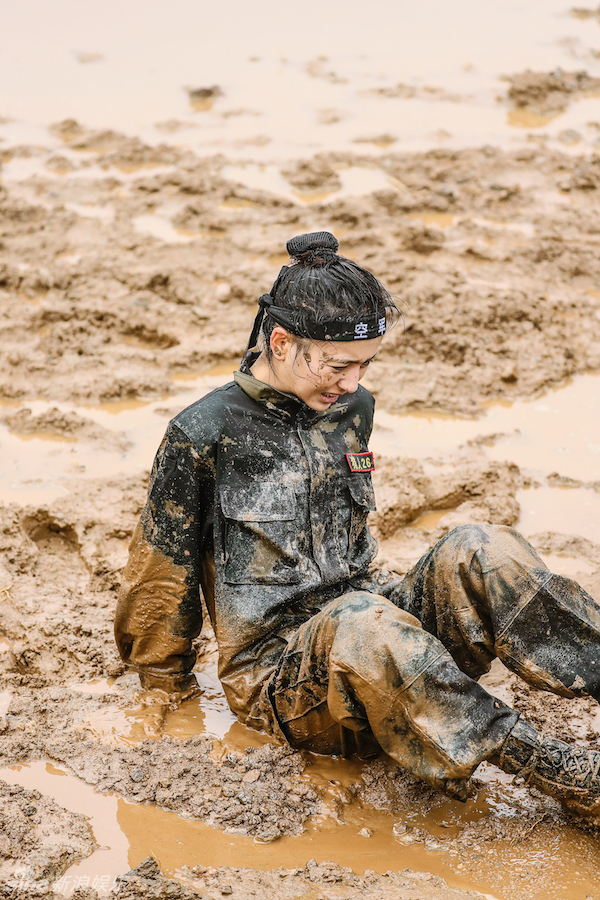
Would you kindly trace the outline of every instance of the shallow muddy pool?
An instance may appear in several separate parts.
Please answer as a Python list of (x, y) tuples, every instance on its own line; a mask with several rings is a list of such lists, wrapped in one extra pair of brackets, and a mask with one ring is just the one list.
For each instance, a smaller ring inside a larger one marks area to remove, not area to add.
[[(58, 885), (58, 892), (68, 896), (83, 879), (106, 879), (106, 894), (115, 884), (115, 878), (129, 867), (137, 865), (151, 853), (159, 860), (163, 871), (175, 876), (183, 866), (258, 866), (263, 869), (302, 867), (310, 858), (331, 859), (358, 871), (368, 868), (382, 873), (391, 868), (417, 867), (440, 874), (457, 887), (470, 887), (440, 856), (440, 848), (432, 835), (429, 839), (429, 846), (401, 843), (395, 837), (407, 833), (399, 829), (397, 816), (371, 810), (354, 809), (346, 811), (344, 823), (326, 815), (302, 837), (280, 839), (274, 844), (257, 845), (251, 838), (223, 833), (200, 823), (179, 818), (173, 813), (150, 806), (131, 804), (119, 798), (100, 795), (62, 768), (48, 762), (38, 761), (27, 765), (0, 770), (0, 777), (8, 782), (39, 790), (72, 811), (89, 816), (99, 849), (90, 857), (72, 866)], [(322, 770), (311, 775), (315, 783), (329, 783), (332, 795), (336, 793), (337, 779), (357, 775), (350, 764), (330, 761), (322, 763)], [(371, 833), (369, 837), (358, 834), (366, 827)], [(470, 815), (478, 816), (475, 804)], [(170, 838), (167, 844), (163, 839), (166, 832)]]
[[(150, 744), (210, 736), (219, 759), (268, 741), (233, 719), (218, 680), (213, 654), (203, 658), (196, 674), (202, 695), (173, 710), (134, 693), (130, 676), (88, 678), (105, 650), (107, 609), (122, 561), (136, 494), (171, 416), (232, 377), (234, 359), (207, 371), (210, 361), (239, 352), (235, 329), (250, 320), (257, 286), (285, 261), (283, 231), (331, 227), (359, 261), (379, 260), (396, 286), (421, 281), (450, 302), (462, 278), (478, 304), (486, 294), (540, 297), (557, 312), (547, 328), (576, 350), (581, 327), (593, 334), (600, 315), (585, 304), (598, 296), (596, 182), (576, 168), (600, 148), (600, 96), (579, 90), (550, 110), (510, 102), (506, 77), (526, 71), (600, 74), (600, 16), (596, 9), (573, 11), (565, 0), (358, 2), (337, 5), (308, 0), (294, 12), (275, 0), (226, 0), (210, 8), (193, 0), (56, 0), (51, 4), (23, 0), (0, 8), (0, 174), (1, 214), (0, 302), (8, 307), (4, 346), (14, 380), (0, 400), (0, 443), (0, 502), (36, 509), (14, 570), (0, 567), (0, 605), (10, 637), (0, 632), (2, 737), (27, 739), (46, 728), (55, 684), (67, 688), (73, 749), (85, 736), (110, 759)], [(599, 836), (567, 821), (561, 812), (485, 764), (476, 796), (464, 806), (448, 800), (392, 804), (378, 782), (366, 793), (368, 763), (311, 757), (301, 777), (323, 793), (323, 803), (302, 834), (265, 844), (154, 806), (99, 793), (55, 760), (46, 746), (42, 758), (0, 770), (0, 779), (34, 789), (89, 817), (99, 849), (70, 868), (55, 886), (59, 896), (90, 885), (106, 895), (120, 875), (153, 853), (166, 873), (186, 883), (192, 866), (299, 867), (311, 859), (333, 860), (358, 872), (410, 869), (439, 874), (452, 886), (482, 892), (490, 900), (587, 900), (600, 896)], [(550, 531), (600, 544), (600, 375), (589, 372), (531, 399), (490, 403), (479, 418), (377, 410), (372, 444), (378, 464), (411, 458), (430, 468), (460, 452), (517, 465), (523, 478), (518, 526), (527, 536)], [(46, 521), (45, 508), (98, 478), (120, 498), (133, 485), (119, 528), (111, 530), (116, 505), (79, 496), (83, 519)], [(559, 574), (597, 578), (599, 561), (580, 544), (556, 542), (542, 558)], [(572, 713), (545, 696), (550, 724), (565, 720), (577, 740), (600, 732), (600, 715), (580, 705)], [(543, 345), (538, 382), (516, 381), (523, 393), (599, 364), (579, 355), (570, 367), (542, 372), (543, 362), (562, 358)], [(414, 547), (426, 546), (449, 509), (425, 509), (407, 528)], [(484, 683), (499, 697), (516, 705), (519, 695), (503, 669), (495, 665)], [(105, 376), (134, 365), (130, 384), (104, 385)], [(53, 654), (74, 657), (66, 680), (55, 674)], [(399, 165), (401, 154), (431, 150), (431, 156)], [(36, 653), (47, 638), (46, 669), (35, 670)], [(209, 330), (216, 303), (225, 336)], [(565, 313), (546, 295), (549, 285), (564, 298)], [(28, 721), (26, 704), (38, 691), (42, 699)], [(507, 349), (516, 331), (506, 307)], [(491, 394), (505, 387), (494, 367)], [(328, 891), (310, 887), (303, 896), (320, 899)], [(527, 709), (537, 711), (536, 699), (519, 697)], [(89, 374), (88, 392), (73, 389)], [(492, 342), (486, 330), (472, 347)], [(102, 396), (122, 399), (85, 406)], [(590, 312), (584, 327), (574, 313)], [(158, 355), (171, 346), (180, 357)], [(465, 328), (458, 314), (452, 332)]]
[(150, 141), (189, 146), (202, 154), (227, 151), (234, 159), (271, 160), (325, 150), (355, 150), (374, 155), (389, 147), (403, 150), (510, 143), (543, 136), (576, 153), (591, 146), (598, 136), (592, 124), (599, 118), (596, 98), (583, 98), (568, 109), (546, 116), (509, 108), (496, 99), (507, 90), (500, 77), (522, 70), (597, 70), (598, 23), (595, 17), (570, 15), (568, 2), (557, 0), (483, 4), (474, 0), (461, 0), (450, 7), (441, 0), (392, 4), (379, 0), (366, 6), (354, 0), (327, 9), (315, 0), (305, 0), (300, 17), (272, 0), (258, 0), (251, 7), (231, 0), (209, 9), (190, 0), (178, 0), (177, 11), (160, 0), (131, 0), (125, 8), (115, 0), (90, 0), (83, 6), (75, 0), (57, 0), (50, 6), (29, 1), (6, 6), (0, 16), (3, 51), (0, 57), (1, 115), (0, 136), (7, 143), (48, 143), (49, 136), (42, 126), (73, 116), (91, 127), (121, 129)]
[(580, 535), (596, 542), (600, 541), (600, 375), (591, 374), (576, 377), (570, 384), (547, 392), (541, 397), (531, 400), (491, 404), (481, 418), (471, 419), (424, 413), (400, 416), (377, 410), (371, 446), (383, 456), (437, 457), (469, 444), (480, 445), (490, 459), (513, 462), (532, 483), (518, 494), (522, 514), (516, 527), (527, 535), (547, 530)]
[[(245, 866), (263, 869), (303, 867), (310, 859), (332, 860), (357, 872), (411, 868), (441, 875), (452, 887), (478, 890), (491, 900), (513, 900), (516, 885), (523, 884), (530, 900), (585, 900), (594, 895), (598, 874), (597, 838), (568, 825), (552, 829), (541, 814), (518, 838), (487, 840), (481, 845), (452, 843), (465, 829), (491, 817), (503, 824), (531, 812), (528, 790), (509, 786), (510, 779), (485, 763), (480, 769), (480, 789), (465, 805), (446, 799), (431, 810), (406, 805), (392, 810), (352, 800), (352, 785), (363, 778), (365, 763), (309, 755), (303, 779), (323, 793), (321, 810), (300, 837), (283, 837), (271, 844), (260, 844), (249, 837), (221, 831), (152, 805), (130, 803), (119, 797), (100, 794), (53, 761), (39, 761), (0, 770), (2, 780), (44, 793), (66, 808), (89, 817), (98, 848), (90, 857), (72, 865), (54, 887), (58, 894), (71, 895), (75, 888), (93, 884), (101, 896), (114, 888), (116, 877), (151, 854), (158, 858), (163, 872), (185, 881), (192, 866)], [(139, 742), (143, 737), (166, 735), (180, 741), (195, 733), (215, 736), (214, 752), (222, 754), (267, 740), (232, 721), (211, 664), (198, 677), (206, 696), (162, 717), (153, 714), (152, 707), (120, 708), (118, 681), (70, 686), (75, 690), (114, 697), (113, 730), (93, 721), (86, 723), (101, 741)], [(508, 701), (503, 667), (496, 664), (484, 680), (489, 690)], [(207, 696), (213, 707), (213, 718), (200, 711)], [(472, 854), (479, 859), (475, 872), (468, 862)]]

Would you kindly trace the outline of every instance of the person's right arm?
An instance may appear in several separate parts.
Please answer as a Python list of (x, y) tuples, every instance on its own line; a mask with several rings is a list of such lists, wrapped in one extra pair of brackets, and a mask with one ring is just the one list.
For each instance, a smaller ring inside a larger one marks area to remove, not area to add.
[(139, 673), (143, 688), (183, 694), (194, 688), (195, 680), (191, 673), (196, 658), (191, 642), (200, 632), (202, 625), (202, 610), (199, 591), (202, 569), (212, 551), (212, 517), (213, 479), (211, 462), (200, 455), (193, 444), (177, 426), (170, 425), (158, 451), (152, 470), (147, 501), (131, 541), (128, 561), (124, 571), (115, 623), (115, 637), (122, 659)]

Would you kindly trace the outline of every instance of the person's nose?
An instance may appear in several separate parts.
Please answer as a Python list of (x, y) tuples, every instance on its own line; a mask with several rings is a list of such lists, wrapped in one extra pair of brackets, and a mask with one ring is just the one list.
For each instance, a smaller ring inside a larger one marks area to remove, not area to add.
[(360, 378), (360, 365), (351, 365), (345, 371), (342, 377), (338, 383), (338, 387), (345, 392), (350, 393), (356, 392)]

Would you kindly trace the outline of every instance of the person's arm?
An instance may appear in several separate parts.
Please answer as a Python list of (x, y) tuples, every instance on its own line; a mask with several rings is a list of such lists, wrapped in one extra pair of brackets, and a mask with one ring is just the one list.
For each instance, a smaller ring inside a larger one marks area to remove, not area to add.
[(169, 693), (186, 693), (194, 688), (195, 680), (191, 674), (196, 655), (191, 644), (202, 628), (202, 610), (199, 592), (200, 576), (205, 556), (211, 544), (207, 523), (211, 523), (212, 483), (210, 467), (179, 427), (170, 426), (156, 456), (150, 480), (148, 498), (130, 545), (128, 562), (124, 570), (115, 623), (115, 637), (122, 659), (139, 673), (142, 687), (148, 689), (158, 688)]

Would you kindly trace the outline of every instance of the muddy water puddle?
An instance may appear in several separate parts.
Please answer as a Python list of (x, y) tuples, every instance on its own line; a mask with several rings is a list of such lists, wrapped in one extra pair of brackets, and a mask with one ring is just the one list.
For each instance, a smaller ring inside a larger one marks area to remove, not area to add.
[(556, 139), (566, 128), (579, 133), (578, 147), (589, 146), (597, 135), (587, 124), (597, 119), (592, 97), (553, 117), (509, 109), (495, 98), (507, 89), (498, 78), (514, 71), (595, 68), (594, 46), (598, 39), (595, 17), (575, 18), (563, 0), (531, 0), (526, 4), (482, 4), (476, 0), (462, 0), (450, 7), (442, 0), (410, 5), (375, 0), (367, 9), (357, 0), (347, 0), (342, 18), (337, 11), (308, 0), (302, 22), (285, 7), (262, 0), (248, 7), (238, 3), (233, 18), (228, 4), (206, 11), (192, 0), (183, 0), (177, 17), (159, 0), (132, 0), (126, 16), (117, 0), (89, 0), (84, 9), (70, 0), (56, 0), (51, 9), (27, 0), (0, 16), (7, 51), (0, 60), (1, 114), (12, 120), (0, 125), (0, 135), (9, 144), (21, 141), (38, 145), (57, 140), (30, 123), (48, 123), (74, 117), (94, 128), (115, 128), (135, 133), (148, 142), (185, 144), (204, 154), (226, 151), (238, 158), (269, 160), (328, 149), (378, 154), (390, 147), (420, 151), (431, 147), (509, 143), (532, 132)]
[(135, 229), (139, 232), (146, 235), (157, 238), (167, 243), (188, 243), (196, 238), (190, 234), (187, 234), (175, 228), (169, 218), (164, 215), (154, 213), (135, 217), (132, 221)]
[(516, 527), (525, 535), (531, 535), (539, 532), (548, 531), (583, 536), (596, 543), (600, 542), (600, 494), (581, 488), (576, 489), (549, 487), (541, 487), (518, 491), (517, 498), (521, 507), (521, 515)]
[[(512, 900), (525, 872), (540, 871), (533, 890), (529, 881), (527, 895), (532, 900), (582, 900), (593, 895), (599, 871), (595, 838), (563, 825), (559, 838), (538, 827), (518, 841), (499, 840), (479, 850), (503, 855), (502, 875), (498, 874), (492, 861), (479, 865), (477, 873), (467, 870), (464, 857), (451, 839), (486, 816), (508, 819), (519, 817), (519, 803), (485, 787), (465, 805), (448, 800), (426, 816), (418, 809), (379, 810), (347, 801), (346, 787), (361, 778), (362, 763), (315, 757), (304, 778), (326, 794), (322, 812), (300, 837), (283, 837), (271, 844), (259, 844), (249, 837), (221, 831), (148, 804), (133, 804), (113, 796), (102, 795), (61, 767), (42, 761), (2, 769), (0, 775), (3, 780), (41, 791), (67, 809), (88, 816), (99, 848), (89, 857), (71, 866), (54, 889), (68, 896), (78, 887), (94, 884), (101, 894), (110, 892), (116, 878), (151, 854), (159, 860), (163, 872), (185, 881), (184, 867), (223, 865), (264, 869), (303, 867), (310, 859), (335, 861), (360, 873), (368, 869), (380, 872), (410, 868), (438, 874), (454, 887), (481, 891), (491, 900)], [(491, 776), (484, 770), (484, 782)]]
[[(526, 535), (548, 530), (581, 535), (600, 543), (600, 496), (597, 486), (600, 481), (600, 374), (577, 376), (570, 384), (550, 391), (535, 400), (519, 400), (512, 403), (491, 404), (480, 419), (465, 419), (432, 413), (393, 415), (378, 409), (371, 445), (375, 452), (387, 457), (407, 456), (419, 458), (438, 457), (470, 444), (480, 446), (490, 460), (514, 462), (531, 482), (532, 487), (520, 491), (521, 518), (517, 526)], [(433, 531), (439, 520), (449, 510), (437, 510), (423, 515), (413, 524), (424, 532)]]
[(511, 461), (527, 472), (559, 472), (562, 476), (584, 482), (593, 481), (600, 477), (600, 375), (589, 374), (576, 377), (570, 384), (550, 391), (535, 400), (518, 400), (511, 403), (491, 403), (481, 418), (467, 419), (426, 412), (396, 416), (378, 409), (373, 442), (380, 454), (391, 456), (402, 455), (420, 457), (446, 452), (469, 442), (483, 443), (490, 458)]
[[(12, 432), (6, 425), (0, 425), (0, 441), (3, 463), (0, 479), (0, 501), (26, 503), (50, 502), (67, 491), (66, 482), (73, 477), (109, 477), (119, 474), (135, 474), (148, 469), (170, 418), (198, 398), (230, 380), (236, 363), (216, 367), (215, 373), (198, 375), (188, 382), (180, 376), (173, 377), (175, 383), (183, 382), (186, 386), (176, 394), (156, 400), (133, 398), (80, 407), (67, 403), (40, 401), (30, 401), (23, 405), (35, 416), (56, 408), (61, 413), (74, 413), (84, 421), (105, 430), (105, 440), (96, 434), (91, 438), (81, 437), (73, 441), (72, 435), (45, 431), (22, 434)], [(18, 408), (19, 404), (10, 403), (10, 410)], [(117, 438), (116, 448), (112, 436)]]
[(115, 703), (105, 703), (104, 707), (91, 713), (83, 719), (82, 726), (103, 742), (115, 745), (129, 746), (148, 737), (157, 738), (166, 735), (179, 740), (185, 740), (195, 734), (206, 734), (231, 745), (251, 746), (263, 740), (257, 733), (248, 729), (239, 722), (229, 708), (225, 695), (218, 678), (216, 660), (211, 658), (200, 662), (195, 675), (201, 694), (174, 707), (159, 702), (151, 693), (140, 697), (141, 702), (133, 707), (123, 705), (119, 700), (119, 681), (101, 680), (86, 684), (73, 684), (69, 687), (79, 693), (115, 697)]
[[(485, 763), (477, 773), (482, 786), (465, 805), (446, 799), (430, 808), (423, 802), (380, 809), (352, 799), (351, 785), (361, 782), (367, 765), (358, 761), (308, 755), (304, 779), (323, 796), (320, 812), (299, 837), (283, 837), (271, 844), (258, 843), (250, 837), (216, 829), (149, 804), (134, 804), (114, 796), (102, 795), (61, 766), (44, 760), (0, 770), (2, 780), (38, 790), (71, 811), (88, 816), (99, 850), (71, 867), (54, 887), (59, 894), (71, 895), (75, 888), (93, 884), (100, 894), (107, 894), (119, 876), (151, 854), (159, 860), (163, 872), (185, 882), (192, 866), (246, 866), (265, 870), (302, 867), (310, 860), (332, 860), (360, 874), (368, 869), (381, 873), (408, 868), (440, 875), (453, 887), (480, 891), (491, 900), (525, 896), (530, 900), (583, 900), (592, 896), (600, 874), (596, 837), (564, 824), (554, 829), (544, 827), (544, 816), (534, 817), (532, 826), (519, 830), (519, 819), (531, 812), (528, 790), (510, 785), (511, 779)], [(127, 710), (119, 700), (119, 679), (74, 685), (70, 688), (93, 695), (106, 694), (122, 716), (117, 723), (122, 744), (167, 735), (179, 741), (196, 734), (216, 735), (212, 753), (219, 757), (268, 740), (232, 721), (216, 673), (215, 659), (209, 655), (198, 677), (206, 699), (211, 692), (215, 706), (215, 719), (211, 724), (192, 700), (166, 713), (156, 703)], [(506, 670), (496, 661), (483, 682), (493, 694), (510, 703), (512, 695), (506, 684)], [(487, 818), (497, 819), (498, 832), (511, 835), (477, 843), (477, 832), (468, 834)], [(112, 742), (111, 735), (97, 733), (98, 739)], [(525, 877), (527, 893), (518, 893)]]
[[(344, 826), (332, 820), (329, 826), (296, 838), (282, 837), (276, 843), (259, 845), (250, 837), (227, 834), (195, 821), (182, 819), (174, 813), (148, 805), (130, 804), (119, 798), (101, 795), (69, 772), (50, 763), (40, 761), (0, 770), (0, 777), (5, 781), (40, 791), (73, 812), (88, 816), (99, 848), (88, 858), (72, 866), (58, 884), (59, 891), (68, 895), (87, 877), (90, 881), (104, 879), (105, 893), (114, 886), (115, 878), (151, 854), (160, 861), (162, 871), (175, 877), (183, 866), (216, 866), (223, 865), (269, 869), (278, 867), (297, 868), (311, 859), (333, 859), (358, 871), (368, 868), (383, 872), (392, 866), (402, 868), (415, 864), (417, 855), (428, 856), (427, 851), (399, 846), (393, 834), (394, 817), (376, 813), (371, 817), (358, 815), (352, 823)], [(373, 835), (367, 839), (357, 835), (367, 820)], [(344, 831), (344, 842), (339, 840), (339, 830)]]

